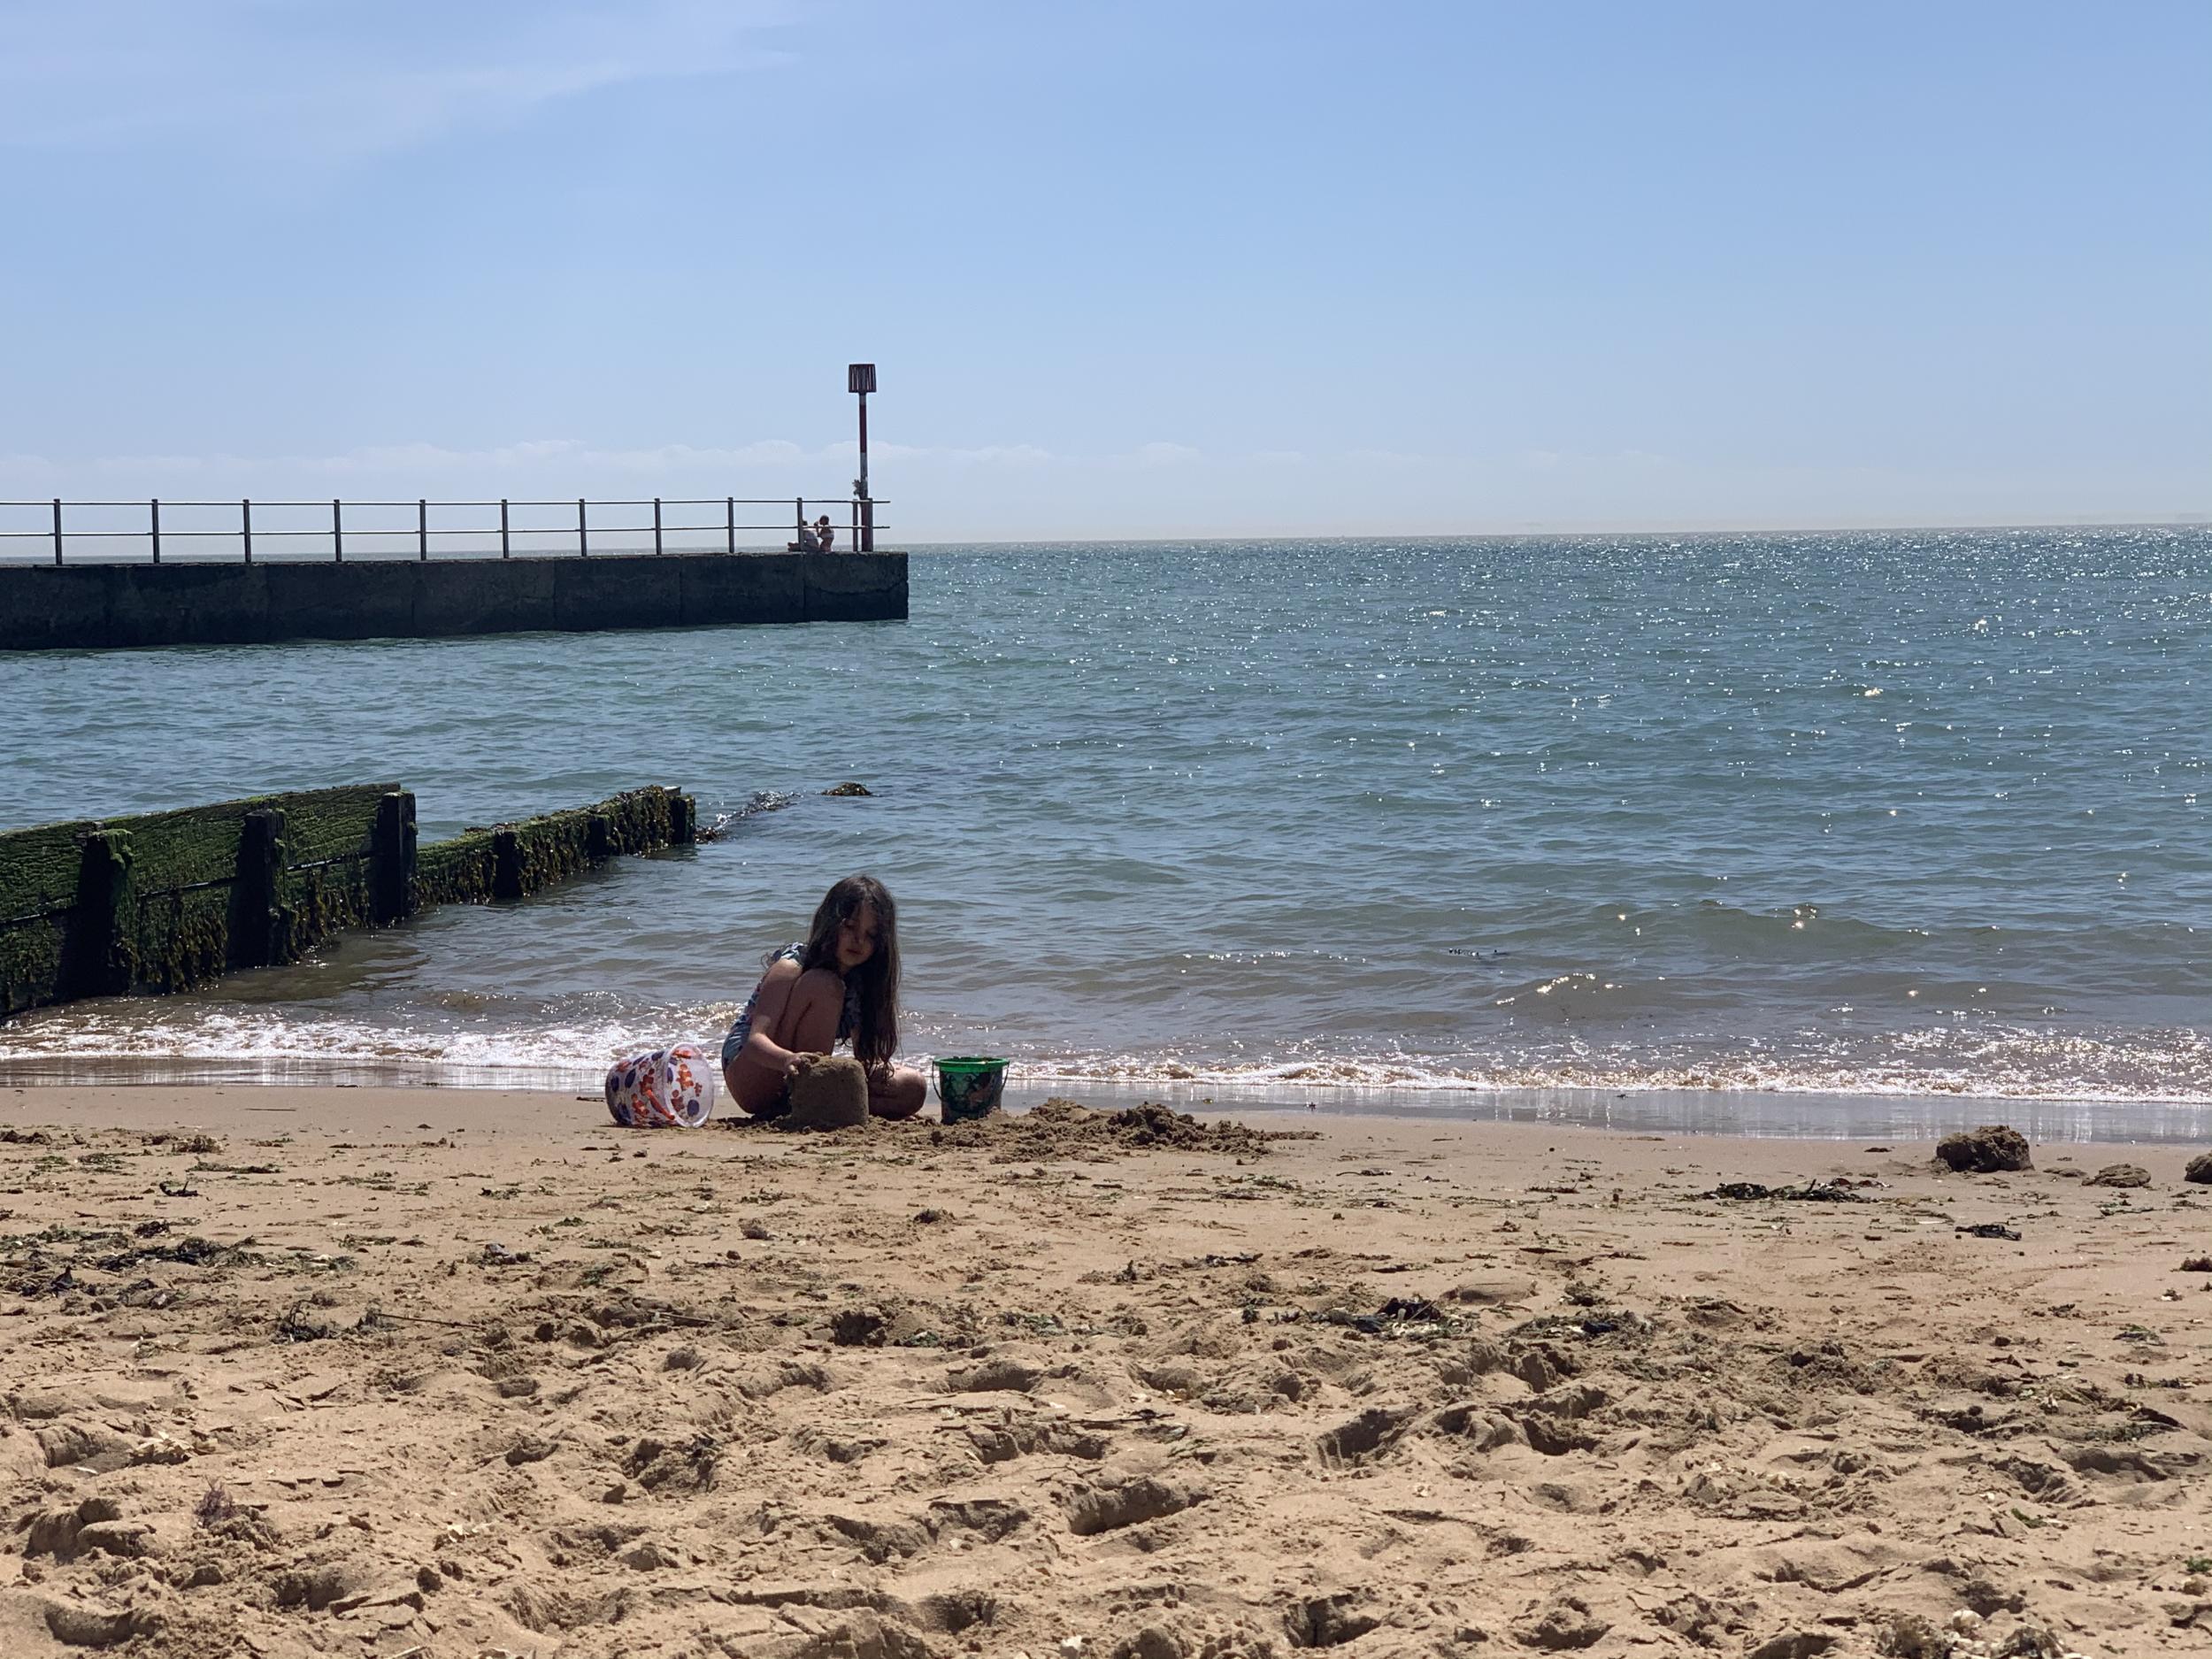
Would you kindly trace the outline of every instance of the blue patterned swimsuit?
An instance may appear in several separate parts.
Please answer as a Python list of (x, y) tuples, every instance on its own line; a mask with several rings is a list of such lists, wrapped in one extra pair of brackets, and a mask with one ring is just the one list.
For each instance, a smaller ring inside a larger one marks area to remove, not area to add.
[[(742, 1048), (749, 1034), (759, 990), (758, 983), (725, 1039), (721, 1052), (723, 1064), (726, 1069)], [(857, 989), (848, 980), (836, 1041), (848, 1041), (857, 1029), (859, 1015)], [(804, 949), (802, 943), (795, 943), (775, 953), (767, 965), (787, 960), (803, 964)]]

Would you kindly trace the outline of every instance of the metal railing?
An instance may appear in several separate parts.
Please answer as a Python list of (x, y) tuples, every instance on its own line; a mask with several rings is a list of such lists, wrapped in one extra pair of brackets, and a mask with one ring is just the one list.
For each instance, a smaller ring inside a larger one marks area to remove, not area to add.
[[(701, 546), (671, 548), (671, 538), (711, 534), (726, 552), (738, 551), (740, 533), (788, 533), (788, 546), (805, 546), (817, 534), (806, 498), (725, 498), (606, 500), (387, 501), (0, 501), (0, 514), (16, 518), (33, 511), (47, 520), (36, 528), (0, 527), (0, 559), (31, 557), (61, 566), (72, 543), (144, 543), (152, 564), (165, 564), (165, 543), (228, 541), (249, 565), (256, 561), (256, 542), (308, 541), (326, 542), (329, 559), (343, 563), (352, 536), (357, 557), (407, 557), (409, 549), (392, 550), (393, 542), (411, 542), (412, 557), (427, 562), (434, 538), (455, 557), (488, 557), (495, 543), (500, 558), (513, 557), (518, 541), (559, 541), (557, 548), (522, 547), (525, 555), (569, 551), (589, 557), (596, 535), (602, 554), (645, 552), (643, 543), (611, 545), (608, 538), (650, 536), (650, 552), (713, 550)], [(887, 526), (876, 513), (883, 500), (854, 497), (814, 501), (817, 518), (834, 505), (847, 510), (829, 526), (831, 549), (873, 551), (874, 532)], [(739, 523), (738, 509), (788, 506), (795, 517), (769, 523)], [(87, 514), (144, 513), (142, 525), (90, 528), (81, 519)], [(640, 523), (593, 522), (593, 510), (650, 510), (649, 520)], [(412, 525), (365, 524), (357, 515), (412, 509)], [(671, 522), (670, 511), (721, 508), (717, 523)], [(488, 513), (496, 510), (496, 522), (432, 524), (432, 513)], [(526, 515), (558, 509), (563, 523), (516, 523), (518, 509)], [(164, 509), (201, 516), (189, 524), (162, 524)], [(296, 515), (327, 510), (328, 524), (300, 525)], [(283, 523), (255, 522), (256, 509), (291, 516)], [(205, 514), (235, 515), (234, 521), (210, 526)], [(128, 557), (85, 560), (76, 562), (134, 562)], [(188, 549), (186, 557), (205, 558)]]

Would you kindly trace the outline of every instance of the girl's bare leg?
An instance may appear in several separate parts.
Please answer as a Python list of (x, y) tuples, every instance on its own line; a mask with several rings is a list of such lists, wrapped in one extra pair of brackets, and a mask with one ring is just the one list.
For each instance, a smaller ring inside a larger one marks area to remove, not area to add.
[[(843, 1008), (844, 987), (841, 977), (821, 969), (804, 972), (794, 986), (774, 1041), (794, 1053), (827, 1054), (833, 1048)], [(787, 1080), (781, 1070), (757, 1061), (742, 1048), (724, 1071), (725, 1079), (738, 1107), (757, 1117), (779, 1109)]]
[(921, 1071), (913, 1068), (886, 1064), (872, 1069), (869, 1074), (869, 1109), (872, 1116), (891, 1119), (906, 1119), (918, 1114), (926, 1102), (927, 1084)]
[(782, 1096), (783, 1079), (780, 1074), (763, 1065), (754, 1064), (741, 1051), (724, 1066), (724, 1078), (734, 1104), (748, 1115), (756, 1118), (774, 1112)]

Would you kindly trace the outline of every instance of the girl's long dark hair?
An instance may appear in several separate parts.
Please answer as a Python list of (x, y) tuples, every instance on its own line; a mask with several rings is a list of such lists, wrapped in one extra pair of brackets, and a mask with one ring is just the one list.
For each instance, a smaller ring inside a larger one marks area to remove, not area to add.
[(900, 973), (895, 903), (888, 890), (875, 878), (862, 873), (840, 879), (827, 893), (814, 913), (803, 950), (803, 969), (824, 968), (837, 972), (836, 938), (841, 926), (864, 905), (873, 905), (879, 926), (875, 950), (846, 980), (856, 991), (857, 1021), (852, 1041), (855, 1056), (870, 1068), (889, 1061), (898, 1043), (896, 1003)]

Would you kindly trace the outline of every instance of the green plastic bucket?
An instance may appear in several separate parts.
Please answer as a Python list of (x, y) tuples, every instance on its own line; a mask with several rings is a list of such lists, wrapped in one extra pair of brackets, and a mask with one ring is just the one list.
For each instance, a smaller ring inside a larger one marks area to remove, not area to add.
[(937, 1081), (942, 1122), (950, 1124), (982, 1118), (1000, 1106), (1009, 1060), (998, 1057), (969, 1056), (943, 1057), (936, 1062)]

